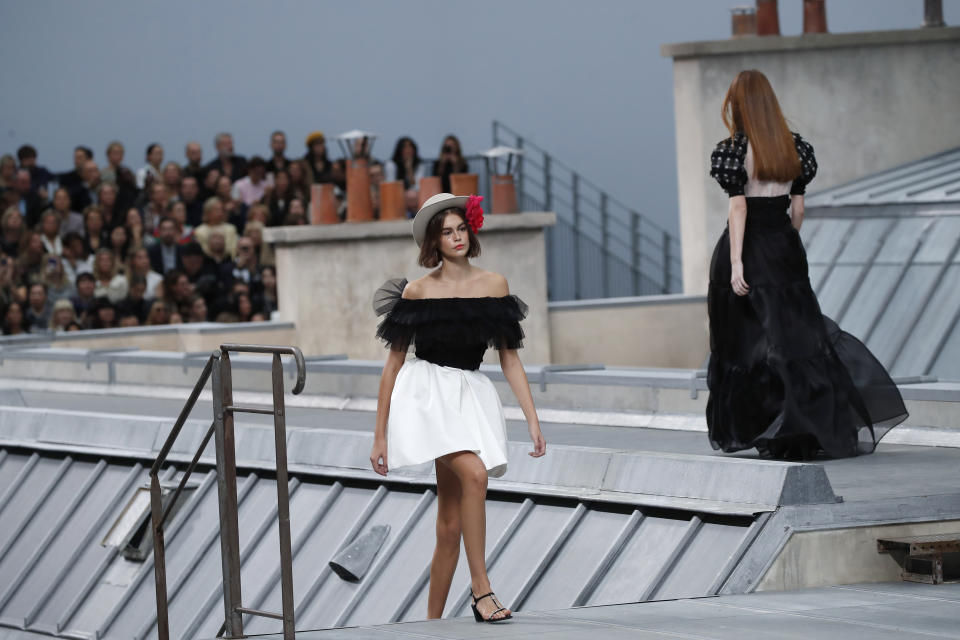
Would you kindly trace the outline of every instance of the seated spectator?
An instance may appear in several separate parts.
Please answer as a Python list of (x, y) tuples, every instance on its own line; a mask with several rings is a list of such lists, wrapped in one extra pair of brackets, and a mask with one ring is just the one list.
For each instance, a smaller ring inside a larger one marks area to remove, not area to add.
[(416, 143), (409, 137), (404, 136), (397, 141), (391, 160), (385, 164), (383, 180), (388, 181), (402, 181), (406, 193), (407, 211), (416, 211), (418, 207), (418, 196), (420, 179), (426, 175), (426, 168), (420, 157)]
[(48, 329), (55, 331), (66, 331), (71, 324), (76, 324), (77, 320), (74, 308), (69, 299), (60, 299), (55, 302), (53, 306)]
[(256, 220), (252, 220), (247, 223), (243, 236), (252, 239), (254, 247), (254, 252), (257, 257), (258, 263), (262, 266), (275, 264), (275, 257), (273, 249), (271, 245), (263, 241), (263, 234), (264, 224)]
[(108, 329), (117, 327), (117, 317), (115, 304), (108, 297), (97, 297), (94, 307), (94, 313), (89, 329)]
[(0, 252), (10, 257), (16, 257), (19, 252), (19, 247), (24, 231), (24, 218), (15, 207), (7, 207), (0, 219)]
[(62, 242), (60, 232), (60, 216), (51, 209), (47, 209), (41, 216), (40, 222), (38, 230), (40, 234), (46, 252), (56, 255), (62, 254)]
[(122, 226), (117, 226), (110, 232), (109, 241), (109, 247), (114, 253), (119, 261), (125, 262), (131, 251), (130, 244), (130, 239), (126, 227)]
[(311, 197), (310, 178), (306, 168), (306, 163), (302, 160), (291, 161), (288, 170), (290, 181), (290, 198), (298, 198), (303, 202), (309, 202)]
[(285, 171), (290, 162), (285, 156), (286, 144), (286, 135), (281, 131), (275, 131), (271, 134), (270, 143), (271, 155), (267, 163), (267, 170), (269, 174), (273, 175), (280, 171)]
[(197, 293), (209, 301), (219, 294), (219, 271), (216, 264), (203, 251), (197, 242), (192, 242), (182, 246), (181, 257), (184, 272)]
[(194, 293), (194, 287), (184, 272), (175, 270), (168, 273), (164, 276), (163, 287), (163, 301), (172, 311), (188, 304)]
[(19, 335), (27, 332), (23, 308), (20, 303), (13, 301), (7, 306), (4, 314), (3, 331), (3, 335)]
[(122, 328), (133, 327), (140, 326), (141, 322), (137, 316), (130, 314), (120, 314), (119, 319), (118, 326)]
[(165, 274), (174, 269), (182, 269), (181, 248), (179, 244), (180, 232), (174, 219), (170, 217), (166, 217), (161, 220), (158, 230), (158, 241), (149, 247), (148, 251), (152, 270), (160, 274)]
[(69, 332), (74, 331), (79, 331), (83, 330), (83, 328), (79, 323), (75, 322), (68, 324), (65, 331)]
[(52, 311), (52, 306), (48, 299), (46, 286), (42, 283), (35, 283), (30, 285), (28, 297), (28, 306), (26, 310), (26, 324), (28, 332), (44, 332), (48, 330)]
[(32, 228), (36, 225), (43, 210), (47, 208), (47, 202), (42, 196), (31, 190), (30, 172), (21, 169), (16, 172), (14, 188), (8, 191), (11, 195), (11, 202), (24, 218), (27, 226)]
[(74, 168), (69, 172), (63, 173), (58, 176), (58, 181), (60, 186), (66, 188), (69, 192), (83, 181), (82, 174), (82, 170), (84, 163), (93, 159), (93, 152), (90, 148), (83, 146), (78, 146), (74, 148), (73, 157), (73, 162)]
[(141, 214), (144, 226), (144, 243), (147, 244), (147, 238), (153, 235), (154, 231), (159, 225), (160, 220), (166, 216), (167, 205), (170, 199), (167, 187), (161, 183), (154, 183), (149, 190), (150, 196), (149, 202), (143, 207)]
[(184, 323), (182, 314), (176, 310), (171, 310), (169, 317), (169, 324), (174, 325), (180, 324)]
[(75, 283), (77, 276), (81, 273), (92, 273), (92, 257), (86, 252), (84, 240), (79, 234), (72, 232), (64, 236), (62, 243), (61, 263), (66, 276), (69, 281)]
[(203, 201), (200, 194), (199, 183), (195, 177), (188, 175), (181, 182), (181, 186), (179, 199), (185, 207), (186, 219), (186, 224), (192, 227), (199, 226), (202, 222)]
[(44, 277), (44, 259), (46, 255), (40, 234), (28, 230), (24, 235), (21, 245), (19, 256), (17, 260), (18, 271), (22, 282), (27, 285), (42, 282)]
[(46, 266), (43, 282), (47, 289), (47, 296), (50, 302), (56, 302), (62, 299), (70, 299), (76, 292), (73, 279), (69, 278), (64, 268), (63, 262), (60, 256), (53, 254), (47, 254), (47, 268)]
[(70, 189), (71, 207), (76, 211), (81, 211), (93, 204), (98, 204), (97, 199), (97, 194), (101, 181), (99, 168), (94, 160), (85, 161), (81, 168), (81, 181)]
[(274, 175), (274, 186), (267, 198), (266, 202), (270, 215), (270, 225), (272, 226), (280, 224), (286, 214), (289, 201), (294, 197), (294, 193), (289, 174), (286, 170), (279, 170)]
[(231, 198), (240, 201), (248, 207), (253, 204), (262, 201), (272, 188), (272, 176), (268, 176), (266, 172), (266, 164), (263, 159), (258, 156), (253, 156), (247, 166), (247, 175), (234, 183), (232, 187)]
[(221, 279), (228, 289), (232, 289), (234, 283), (238, 281), (244, 282), (248, 286), (248, 290), (254, 294), (258, 293), (262, 286), (258, 259), (252, 239), (248, 237), (243, 237), (238, 240), (237, 256), (234, 261), (226, 262), (221, 265)]
[(218, 232), (222, 234), (226, 243), (226, 250), (231, 256), (235, 255), (238, 236), (237, 230), (235, 226), (226, 221), (226, 214), (220, 199), (214, 197), (207, 200), (204, 205), (204, 222), (194, 230), (194, 237), (206, 253), (209, 255), (209, 237), (211, 233)]
[(103, 248), (96, 252), (94, 261), (93, 274), (95, 281), (95, 290), (94, 294), (96, 298), (106, 297), (112, 304), (126, 297), (128, 287), (127, 280), (124, 274), (120, 272), (119, 264), (113, 251), (107, 248)]
[(95, 302), (95, 293), (96, 281), (91, 272), (81, 272), (76, 279), (76, 295), (71, 298), (78, 321), (82, 324), (86, 324), (88, 319), (92, 316), (92, 312)]
[(216, 135), (214, 141), (217, 154), (217, 158), (205, 166), (205, 171), (209, 173), (216, 171), (218, 175), (229, 178), (231, 184), (246, 175), (246, 160), (241, 156), (234, 154), (234, 145), (232, 135), (226, 132)]
[(249, 294), (240, 294), (236, 300), (235, 313), (239, 322), (251, 322), (254, 311)]
[(269, 210), (265, 204), (257, 203), (250, 207), (247, 213), (247, 223), (252, 222), (257, 222), (264, 226), (264, 227), (268, 225), (270, 216)]
[(163, 280), (163, 276), (155, 271), (151, 269), (150, 257), (146, 248), (141, 247), (132, 251), (127, 269), (128, 283), (134, 277), (141, 277), (145, 279), (146, 285), (145, 298), (156, 298), (156, 291), (157, 287)]
[(164, 165), (162, 173), (162, 182), (166, 189), (170, 200), (176, 200), (180, 191), (182, 176), (182, 172), (180, 167), (177, 163), (170, 161)]
[(277, 290), (277, 280), (275, 267), (271, 266), (264, 266), (261, 271), (261, 279), (262, 287), (259, 296), (255, 296), (255, 306), (259, 312), (263, 313), (268, 320), (274, 311), (278, 311)]
[(208, 322), (208, 310), (206, 302), (202, 296), (198, 295), (194, 295), (188, 302), (186, 306), (187, 314), (185, 318), (186, 322), (194, 323), (199, 322)]
[(196, 185), (200, 185), (204, 177), (205, 172), (202, 162), (202, 147), (199, 142), (191, 141), (186, 144), (185, 149), (185, 157), (187, 161), (183, 168), (183, 172), (184, 180), (188, 177), (192, 178)]
[(3, 254), (0, 258), (0, 309), (5, 308), (9, 303), (17, 298), (17, 294), (16, 290), (17, 286), (16, 269), (15, 260)]
[(5, 154), (0, 157), (0, 189), (10, 189), (15, 188), (16, 174), (18, 169), (16, 159), (11, 154)]
[[(109, 233), (105, 228), (102, 213), (98, 205), (91, 205), (84, 210), (83, 216), (84, 226), (80, 233), (85, 237), (85, 248), (88, 254), (94, 254), (101, 249), (109, 246)], [(63, 226), (61, 223), (61, 232), (63, 232)]]
[(124, 299), (117, 303), (117, 315), (121, 318), (128, 315), (132, 315), (137, 318), (138, 324), (142, 324), (146, 322), (152, 302), (153, 301), (147, 299), (146, 292), (148, 287), (146, 278), (142, 276), (136, 275), (130, 278), (129, 283), (128, 294)]
[(145, 325), (151, 326), (166, 325), (170, 323), (170, 312), (167, 305), (162, 300), (156, 300), (151, 304)]
[(303, 159), (307, 185), (332, 183), (337, 184), (343, 180), (338, 181), (338, 175), (333, 163), (328, 157), (324, 134), (318, 130), (308, 135), (306, 139), (307, 152)]
[(122, 191), (125, 197), (132, 197), (136, 190), (136, 177), (131, 170), (122, 164), (125, 153), (124, 146), (118, 141), (111, 141), (106, 148), (107, 164), (101, 168), (100, 173), (101, 181), (106, 184), (113, 184), (118, 191)]
[(31, 185), (31, 191), (40, 196), (42, 200), (47, 200), (46, 186), (57, 179), (55, 175), (46, 168), (37, 164), (38, 155), (36, 149), (32, 146), (28, 144), (20, 147), (17, 152), (18, 161), (21, 169), (26, 169), (30, 175)]
[(144, 228), (142, 215), (137, 207), (133, 207), (127, 210), (124, 222), (124, 226), (126, 227), (131, 247), (135, 247), (144, 246)]
[(290, 203), (287, 215), (284, 219), (282, 224), (285, 226), (306, 225), (307, 223), (305, 205), (299, 198), (294, 198)]
[[(192, 239), (193, 231), (193, 227), (187, 223), (185, 204), (179, 201), (173, 201), (168, 204), (167, 211), (167, 217), (171, 218), (175, 223), (177, 236), (176, 240), (178, 244), (184, 244)], [(158, 228), (155, 232), (155, 237), (159, 240), (160, 233)]]
[(450, 175), (454, 173), (464, 173), (468, 172), (468, 165), (462, 153), (462, 149), (459, 141), (457, 137), (451, 134), (445, 137), (441, 149), (439, 157), (434, 163), (432, 175), (440, 177), (443, 191), (449, 193), (451, 189), (450, 184)]
[(228, 222), (239, 228), (238, 223), (242, 226), (243, 221), (242, 217), (243, 209), (240, 202), (234, 199), (232, 193), (232, 185), (227, 178), (222, 176), (216, 183), (215, 197), (219, 199), (223, 207)]
[(61, 235), (71, 232), (75, 232), (85, 236), (85, 229), (84, 216), (78, 213), (71, 208), (71, 201), (69, 193), (66, 189), (61, 187), (55, 190), (52, 202), (52, 210), (60, 216), (60, 231)]
[(230, 262), (231, 258), (226, 249), (226, 242), (222, 233), (216, 231), (211, 233), (208, 239), (208, 257), (213, 260), (215, 264), (219, 266)]
[(162, 182), (161, 171), (161, 167), (164, 153), (161, 145), (157, 143), (153, 143), (147, 146), (146, 155), (146, 165), (137, 171), (136, 176), (136, 188), (142, 191), (155, 182)]
[(110, 230), (122, 224), (125, 210), (125, 203), (119, 200), (117, 186), (111, 183), (102, 183), (97, 192), (97, 197), (98, 201), (104, 221), (104, 228)]

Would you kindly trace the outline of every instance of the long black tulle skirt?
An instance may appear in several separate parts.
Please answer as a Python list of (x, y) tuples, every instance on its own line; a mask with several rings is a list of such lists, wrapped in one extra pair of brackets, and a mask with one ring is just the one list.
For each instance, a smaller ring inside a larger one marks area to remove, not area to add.
[(908, 417), (901, 395), (887, 373), (863, 343), (823, 316), (809, 280), (806, 254), (798, 232), (792, 226), (787, 212), (789, 196), (747, 199), (747, 218), (742, 254), (744, 277), (750, 288), (748, 295), (740, 297), (732, 291), (728, 229), (720, 236), (711, 261), (708, 300), (711, 352), (707, 380), (710, 393), (706, 413), (710, 442), (715, 449), (732, 452), (756, 447), (762, 455), (787, 459), (810, 459), (821, 453), (831, 457), (846, 457), (872, 452), (885, 432)]

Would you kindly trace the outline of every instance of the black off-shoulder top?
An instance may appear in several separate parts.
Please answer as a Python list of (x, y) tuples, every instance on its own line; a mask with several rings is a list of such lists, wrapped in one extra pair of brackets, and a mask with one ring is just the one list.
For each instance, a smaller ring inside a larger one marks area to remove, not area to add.
[[(735, 136), (719, 141), (711, 155), (711, 165), (710, 174), (731, 197), (743, 195), (748, 178), (745, 168), (748, 140), (744, 132), (737, 132)], [(802, 172), (791, 183), (790, 195), (804, 195), (808, 184), (816, 175), (818, 167), (812, 145), (797, 133), (792, 133)]]
[(374, 303), (376, 311), (387, 315), (378, 326), (377, 336), (391, 348), (406, 349), (413, 342), (417, 358), (439, 365), (469, 370), (478, 370), (487, 347), (511, 349), (521, 348), (524, 334), (520, 324), (527, 314), (527, 305), (515, 295), (500, 297), (403, 299), (401, 295), (405, 280), (395, 280), (387, 283), (378, 290)]

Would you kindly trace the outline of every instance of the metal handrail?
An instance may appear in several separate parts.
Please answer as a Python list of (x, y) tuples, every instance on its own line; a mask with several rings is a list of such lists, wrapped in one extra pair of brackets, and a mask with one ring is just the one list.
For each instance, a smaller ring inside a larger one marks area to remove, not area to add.
[[(170, 640), (163, 527), (211, 438), (215, 435), (220, 521), (221, 554), (223, 573), (225, 620), (224, 629), (227, 638), (243, 637), (242, 613), (261, 615), (282, 620), (284, 640), (291, 640), (295, 637), (293, 588), (283, 378), (281, 355), (292, 355), (296, 363), (297, 377), (292, 393), (299, 394), (305, 386), (306, 364), (300, 348), (262, 345), (224, 344), (211, 354), (150, 470), (150, 489), (157, 613), (158, 640)], [(262, 409), (241, 407), (233, 405), (230, 352), (269, 354), (273, 355), (272, 370), (273, 410), (275, 439), (281, 566), (282, 613), (263, 612), (245, 607), (241, 603), (238, 514), (233, 414), (237, 412), (265, 413)], [(212, 376), (214, 418), (178, 485), (164, 508), (159, 473), (204, 387)]]

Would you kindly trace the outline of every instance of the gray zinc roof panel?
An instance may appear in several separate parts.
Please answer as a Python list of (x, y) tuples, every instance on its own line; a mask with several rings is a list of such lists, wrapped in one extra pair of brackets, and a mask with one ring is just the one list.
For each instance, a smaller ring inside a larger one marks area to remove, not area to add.
[(831, 318), (835, 318), (846, 308), (846, 304), (852, 293), (856, 291), (856, 287), (865, 269), (863, 264), (855, 265), (837, 265), (833, 267), (826, 279), (819, 287), (817, 291), (817, 296), (823, 313)]
[(960, 216), (953, 215), (937, 217), (934, 225), (924, 239), (923, 244), (915, 257), (915, 262), (936, 263), (942, 263), (956, 256), (956, 250), (960, 236)]
[(928, 304), (922, 309), (920, 317), (892, 368), (891, 373), (895, 376), (913, 375), (917, 372), (929, 370), (935, 359), (938, 351), (941, 347), (942, 338), (948, 336), (960, 313), (960, 265), (949, 266), (941, 281), (936, 285), (936, 289)]
[(854, 296), (842, 318), (836, 319), (842, 328), (861, 339), (865, 339), (876, 319), (886, 307), (886, 301), (891, 294), (896, 284), (898, 275), (903, 270), (898, 267), (882, 265), (874, 265), (867, 273), (859, 289), (853, 294)]
[(808, 261), (812, 264), (832, 264), (843, 248), (847, 237), (856, 222), (852, 219), (830, 218), (824, 218), (819, 221), (820, 228), (807, 251)]
[(960, 322), (955, 321), (951, 331), (944, 341), (943, 346), (938, 356), (931, 369), (930, 373), (940, 379), (951, 380), (960, 380), (960, 337)]
[(936, 283), (941, 268), (937, 265), (914, 265), (907, 270), (888, 303), (866, 343), (869, 348), (880, 361), (889, 365), (898, 354), (901, 346), (907, 338), (929, 294)]

